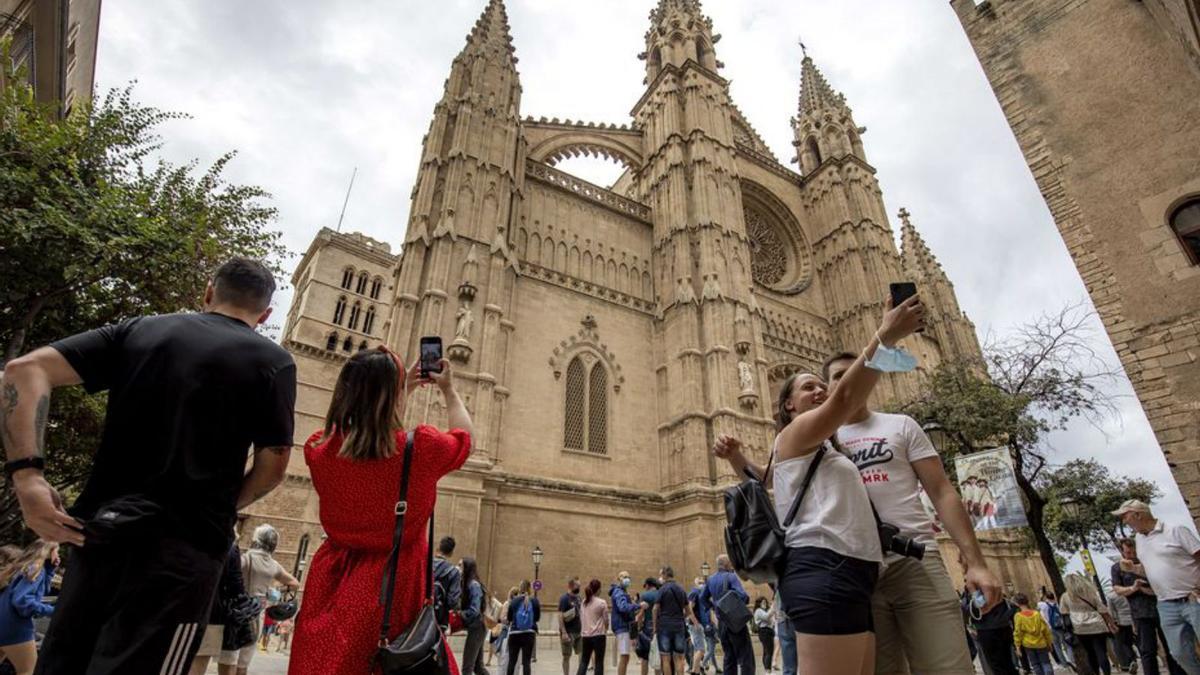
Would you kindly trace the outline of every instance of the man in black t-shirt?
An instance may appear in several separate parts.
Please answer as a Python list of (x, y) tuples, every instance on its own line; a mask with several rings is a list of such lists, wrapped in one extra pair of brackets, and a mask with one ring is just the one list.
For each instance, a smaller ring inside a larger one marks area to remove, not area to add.
[[(1134, 540), (1126, 538), (1119, 542), (1122, 559), (1111, 567), (1112, 591), (1126, 598), (1129, 604), (1138, 641), (1138, 650), (1142, 666), (1142, 675), (1159, 675), (1157, 655), (1157, 643), (1161, 637), (1163, 644), (1168, 644), (1161, 626), (1157, 609), (1157, 598), (1149, 584), (1143, 568), (1136, 554), (1136, 546)], [(1169, 653), (1165, 654), (1170, 675), (1181, 675), (1185, 672)]]
[(672, 660), (676, 675), (682, 675), (686, 670), (687, 640), (687, 624), (695, 621), (686, 592), (674, 579), (673, 567), (665, 566), (661, 571), (663, 586), (659, 589), (658, 600), (653, 609), (654, 624), (664, 675), (672, 672)]
[[(255, 332), (254, 327), (267, 319), (275, 282), (269, 270), (258, 262), (238, 258), (222, 265), (205, 292), (203, 313), (140, 317), (64, 339), (8, 363), (0, 390), (0, 428), (9, 461), (5, 466), (15, 488), (26, 524), (45, 540), (81, 545), (70, 557), (61, 594), (39, 658), (37, 674), (175, 673), (192, 659), (202, 637), (222, 565), (231, 544), (237, 510), (264, 496), (283, 480), (292, 444), (296, 375), (292, 357), (278, 345)], [(89, 392), (108, 391), (106, 421), (90, 477), (69, 513), (42, 474), (45, 428), (52, 388), (82, 383)], [(244, 472), (250, 446), (255, 447), (253, 466)]]
[(559, 628), (560, 640), (562, 647), (562, 663), (563, 675), (572, 675), (570, 664), (572, 652), (579, 654), (582, 647), (582, 639), (581, 635), (582, 625), (580, 614), (581, 601), (579, 596), (580, 588), (579, 578), (570, 578), (567, 584), (567, 592), (561, 596), (558, 605)]

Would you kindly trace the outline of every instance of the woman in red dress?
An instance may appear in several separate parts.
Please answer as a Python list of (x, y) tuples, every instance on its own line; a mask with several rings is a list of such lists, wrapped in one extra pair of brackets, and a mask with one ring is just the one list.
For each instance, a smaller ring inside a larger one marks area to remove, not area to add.
[[(398, 568), (389, 639), (394, 639), (413, 622), (424, 602), (428, 523), (434, 509), (438, 479), (462, 466), (470, 453), (471, 419), (454, 387), (448, 362), (442, 361), (442, 373), (431, 373), (427, 380), (418, 380), (416, 367), (406, 373), (398, 358), (382, 349), (357, 352), (343, 367), (334, 390), (324, 429), (313, 434), (305, 444), (305, 459), (319, 498), (321, 523), (328, 537), (312, 559), (294, 632), (289, 668), (289, 675), (363, 675), (370, 672), (382, 617), (379, 593), (392, 538), (406, 435), (400, 424), (407, 395), (418, 386), (433, 382), (444, 394), (451, 430), (445, 433), (429, 425), (417, 426), (407, 502), (408, 507)], [(459, 671), (451, 655), (451, 670), (456, 675)]]

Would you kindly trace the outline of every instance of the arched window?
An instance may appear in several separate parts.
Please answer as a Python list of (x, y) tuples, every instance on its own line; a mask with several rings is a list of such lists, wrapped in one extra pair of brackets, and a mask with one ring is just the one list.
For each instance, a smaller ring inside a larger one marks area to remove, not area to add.
[(335, 331), (328, 336), (326, 344), (326, 349), (330, 351), (336, 350), (338, 341), (338, 336)]
[(363, 340), (360, 344), (358, 349), (361, 351), (365, 350), (368, 348), (368, 344), (366, 340)]
[(367, 309), (364, 320), (362, 333), (371, 333), (372, 331), (376, 313), (373, 305)]
[(1200, 265), (1200, 196), (1186, 202), (1174, 211), (1170, 219), (1170, 224), (1172, 228), (1190, 261), (1194, 265)]
[(814, 166), (820, 166), (822, 159), (819, 147), (815, 137), (810, 136), (806, 142), (806, 149), (812, 156), (814, 162)]
[(346, 303), (346, 296), (340, 296), (335, 306), (335, 310), (333, 318), (333, 322), (337, 325), (341, 325), (345, 313)]
[(354, 275), (354, 270), (348, 267), (344, 270), (342, 280), (341, 287), (348, 290), (350, 289), (353, 281)]
[(368, 278), (368, 273), (364, 271), (360, 273), (356, 287), (356, 292), (360, 294), (365, 294), (367, 288)]
[(351, 309), (349, 318), (348, 327), (351, 330), (357, 330), (361, 307), (360, 303), (356, 302), (354, 306)]
[(578, 355), (567, 365), (564, 431), (564, 448), (571, 450), (600, 454), (607, 454), (607, 371), (599, 360), (588, 367)]
[(353, 348), (353, 344), (350, 336), (348, 336), (344, 339), (343, 346), (343, 351), (350, 352)]
[(370, 295), (371, 299), (378, 299), (381, 291), (383, 281), (382, 277), (376, 277), (372, 282), (371, 286)]

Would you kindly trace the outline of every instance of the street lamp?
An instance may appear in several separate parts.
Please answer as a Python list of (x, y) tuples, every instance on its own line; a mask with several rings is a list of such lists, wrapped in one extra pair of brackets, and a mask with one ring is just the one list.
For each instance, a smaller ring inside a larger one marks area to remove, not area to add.
[(701, 565), (701, 574), (705, 582), (707, 582), (711, 568), (707, 561), (703, 561)]
[(544, 554), (540, 547), (535, 545), (535, 546), (531, 554), (534, 567), (534, 595), (537, 595), (540, 577), (539, 578), (540, 567)]
[[(1085, 572), (1089, 566), (1092, 573), (1093, 580), (1102, 602), (1106, 603), (1107, 601), (1102, 585), (1088, 546), (1086, 533), (1082, 527), (1077, 527), (1081, 545), (1081, 558), (1085, 567)], [(1081, 512), (1090, 501), (1085, 498), (1079, 499), (1068, 497), (1060, 500), (1060, 507), (1068, 519), (1078, 524)]]

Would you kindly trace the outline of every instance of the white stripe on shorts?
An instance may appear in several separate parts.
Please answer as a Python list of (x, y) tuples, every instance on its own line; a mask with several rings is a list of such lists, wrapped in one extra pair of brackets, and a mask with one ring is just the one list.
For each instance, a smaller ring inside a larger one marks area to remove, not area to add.
[(186, 656), (195, 635), (198, 623), (187, 623), (178, 625), (161, 669), (159, 675), (181, 675), (184, 671)]

